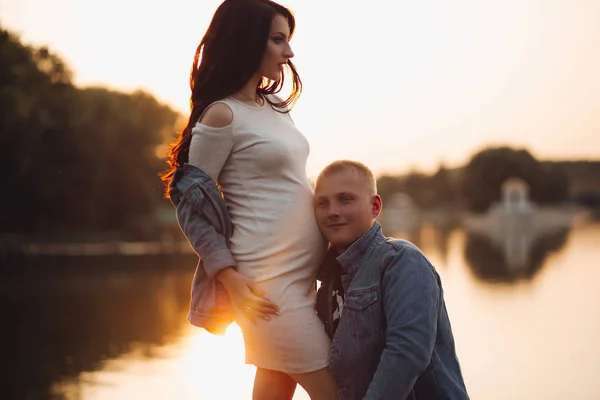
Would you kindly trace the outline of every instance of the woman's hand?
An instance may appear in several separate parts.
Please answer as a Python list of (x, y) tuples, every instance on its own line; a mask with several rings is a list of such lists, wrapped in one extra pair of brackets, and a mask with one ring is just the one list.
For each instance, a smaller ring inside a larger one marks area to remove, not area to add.
[(258, 285), (246, 276), (235, 271), (232, 267), (228, 267), (217, 274), (216, 278), (224, 285), (229, 295), (231, 303), (238, 309), (243, 310), (248, 319), (253, 323), (255, 323), (256, 318), (261, 318), (269, 321), (273, 315), (279, 315), (278, 308), (258, 286)]

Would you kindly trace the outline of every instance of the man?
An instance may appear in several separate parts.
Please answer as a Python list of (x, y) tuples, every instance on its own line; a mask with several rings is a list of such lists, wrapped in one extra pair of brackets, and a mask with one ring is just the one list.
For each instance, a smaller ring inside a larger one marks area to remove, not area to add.
[(358, 162), (342, 160), (332, 163), (323, 170), (316, 181), (314, 203), (316, 218), (321, 232), (331, 245), (327, 259), (319, 273), (320, 286), (317, 304), (319, 314), (332, 338), (330, 367), (337, 383), (340, 400), (400, 400), (405, 399), (428, 400), (464, 400), (468, 397), (456, 354), (453, 336), (445, 305), (440, 279), (434, 268), (416, 246), (406, 241), (383, 237), (380, 225), (375, 220), (382, 210), (382, 201), (376, 191), (376, 183), (372, 172), (364, 165)]

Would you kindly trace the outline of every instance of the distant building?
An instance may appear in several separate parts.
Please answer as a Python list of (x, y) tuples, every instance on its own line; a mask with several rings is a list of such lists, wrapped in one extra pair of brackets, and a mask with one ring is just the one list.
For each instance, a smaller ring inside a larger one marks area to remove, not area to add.
[(501, 193), (502, 197), (500, 202), (492, 206), (492, 212), (497, 211), (510, 215), (528, 214), (533, 211), (533, 205), (530, 200), (528, 184), (521, 178), (511, 177), (504, 181), (501, 187)]
[(490, 207), (487, 213), (479, 215), (471, 215), (466, 217), (463, 222), (466, 230), (470, 232), (483, 235), (489, 238), (494, 246), (502, 250), (507, 267), (515, 273), (526, 268), (530, 261), (533, 244), (541, 238), (553, 233), (568, 229), (577, 215), (577, 212), (567, 210), (539, 207), (530, 200), (529, 191), (529, 186), (522, 178), (510, 177), (503, 182), (501, 188), (501, 199)]

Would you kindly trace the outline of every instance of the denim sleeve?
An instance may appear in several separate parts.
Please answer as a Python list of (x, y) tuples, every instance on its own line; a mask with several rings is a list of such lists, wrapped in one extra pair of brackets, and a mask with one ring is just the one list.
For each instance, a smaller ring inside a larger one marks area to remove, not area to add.
[(180, 226), (195, 252), (200, 256), (203, 261), (204, 268), (209, 278), (214, 279), (219, 272), (228, 267), (233, 267), (236, 265), (235, 260), (227, 245), (227, 242), (223, 234), (217, 231), (214, 224), (210, 222), (206, 214), (202, 211), (208, 207), (207, 202), (203, 193), (199, 188), (191, 188), (186, 193), (185, 197), (182, 199), (176, 209), (177, 218)]
[(382, 277), (383, 306), (387, 323), (386, 334), (386, 346), (383, 352), (377, 369), (364, 400), (404, 399), (408, 397), (418, 377), (427, 367), (431, 358), (436, 337), (438, 313), (441, 294), (437, 278), (432, 267), (422, 254), (415, 250), (405, 248), (388, 257), (384, 264), (386, 268)]

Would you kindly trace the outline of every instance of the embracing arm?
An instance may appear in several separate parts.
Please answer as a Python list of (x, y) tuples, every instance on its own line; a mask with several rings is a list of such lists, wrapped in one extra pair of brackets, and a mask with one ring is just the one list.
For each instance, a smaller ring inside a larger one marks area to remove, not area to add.
[(417, 379), (430, 363), (437, 331), (437, 325), (440, 297), (440, 290), (437, 278), (430, 264), (419, 251), (412, 249), (403, 249), (390, 256), (382, 279), (382, 288), (385, 317), (387, 322), (386, 339), (386, 346), (383, 352), (376, 372), (364, 400), (373, 399), (404, 399), (409, 395)]

